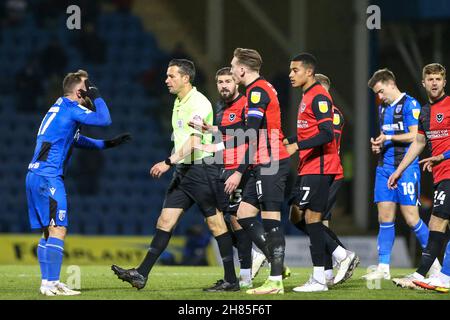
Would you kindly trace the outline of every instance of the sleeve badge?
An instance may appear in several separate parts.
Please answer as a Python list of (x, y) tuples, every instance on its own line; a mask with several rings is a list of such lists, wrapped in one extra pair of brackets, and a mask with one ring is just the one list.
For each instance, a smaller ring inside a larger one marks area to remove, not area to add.
[(326, 101), (319, 101), (318, 103), (319, 109), (321, 113), (327, 113), (329, 109), (328, 104)]
[(250, 99), (253, 104), (256, 104), (260, 102), (261, 100), (261, 92), (253, 92), (251, 93), (251, 97)]
[(337, 126), (340, 125), (341, 121), (339, 114), (334, 114), (333, 123), (336, 127)]

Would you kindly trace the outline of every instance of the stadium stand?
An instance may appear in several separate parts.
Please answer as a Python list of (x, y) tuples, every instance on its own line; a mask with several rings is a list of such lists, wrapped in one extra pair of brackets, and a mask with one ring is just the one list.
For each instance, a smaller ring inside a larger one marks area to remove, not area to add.
[[(20, 23), (2, 28), (0, 39), (0, 68), (3, 74), (0, 84), (0, 160), (2, 165), (0, 169), (0, 232), (29, 232), (24, 181), (28, 164), (33, 153), (36, 133), (45, 112), (61, 93), (59, 87), (65, 72), (75, 71), (81, 68), (87, 70), (109, 105), (112, 113), (113, 125), (106, 129), (88, 129), (85, 134), (100, 138), (108, 138), (125, 131), (132, 132), (133, 142), (117, 149), (104, 152), (102, 158), (88, 157), (83, 161), (102, 161), (98, 175), (98, 190), (93, 194), (79, 194), (77, 179), (87, 179), (88, 184), (92, 177), (83, 178), (82, 167), (75, 151), (68, 172), (66, 185), (69, 197), (69, 233), (92, 234), (136, 234), (147, 235), (153, 233), (157, 217), (162, 206), (165, 190), (171, 178), (171, 173), (156, 182), (148, 175), (149, 167), (155, 162), (165, 158), (170, 148), (170, 132), (165, 131), (158, 117), (162, 108), (171, 108), (171, 103), (165, 102), (157, 95), (150, 96), (148, 91), (139, 81), (140, 75), (147, 70), (166, 64), (169, 58), (167, 54), (161, 51), (154, 36), (143, 30), (140, 19), (128, 12), (102, 12), (96, 20), (95, 27), (96, 36), (100, 38), (105, 47), (105, 62), (95, 64), (84, 60), (82, 54), (75, 44), (80, 32), (67, 30), (65, 16), (57, 18), (57, 27), (38, 25), (35, 16), (28, 12)], [(33, 80), (24, 84), (24, 90), (14, 95), (17, 77), (49, 44), (56, 41), (64, 50), (63, 55), (67, 56), (67, 64), (61, 74), (58, 74), (55, 89), (45, 74), (45, 70), (33, 69), (34, 74), (24, 73), (31, 79), (40, 79), (43, 91), (36, 99), (36, 105), (22, 106), (32, 88), (40, 84)], [(180, 223), (175, 233), (182, 234), (194, 220), (201, 223), (201, 215), (194, 213)], [(157, 73), (155, 83), (162, 80)], [(166, 91), (159, 91), (159, 95), (166, 95)]]

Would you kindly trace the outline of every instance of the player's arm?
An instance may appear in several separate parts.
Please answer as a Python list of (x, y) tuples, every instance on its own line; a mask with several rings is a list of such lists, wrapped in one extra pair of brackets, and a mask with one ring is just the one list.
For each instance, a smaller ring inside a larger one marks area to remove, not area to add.
[(259, 130), (262, 125), (266, 110), (270, 102), (270, 98), (268, 94), (263, 88), (255, 87), (249, 92), (248, 105), (248, 111), (246, 131), (250, 131), (250, 134), (246, 135), (246, 138), (248, 142), (248, 147), (245, 154), (241, 159), (239, 167), (235, 171), (227, 180), (225, 183), (225, 193), (231, 194), (239, 185), (243, 174), (251, 164), (246, 162), (248, 158), (249, 162), (253, 159), (258, 147), (258, 140)]
[[(189, 138), (185, 142), (181, 148), (165, 160), (160, 162), (156, 164), (151, 168), (150, 173), (154, 178), (159, 178), (163, 174), (169, 170), (171, 166), (175, 164), (189, 156), (193, 153), (195, 146), (201, 144), (202, 134), (198, 132), (195, 128), (188, 126), (187, 130), (187, 134), (189, 134)], [(205, 119), (207, 119), (212, 107), (208, 101), (199, 100), (193, 112), (191, 119), (193, 122), (200, 123)]]
[(416, 125), (408, 126), (409, 132), (407, 133), (395, 135), (386, 135), (382, 133), (377, 137), (373, 143), (374, 144), (380, 146), (381, 146), (387, 141), (391, 141), (395, 143), (410, 143), (414, 142), (416, 136), (418, 131), (418, 126)]
[(168, 159), (170, 160), (171, 164), (175, 164), (189, 156), (193, 153), (194, 149), (195, 146), (201, 144), (201, 135), (199, 134), (192, 134), (186, 141), (180, 149), (169, 157)]
[(245, 129), (257, 134), (248, 134), (248, 140), (249, 147), (248, 147), (245, 155), (236, 171), (242, 174), (246, 171), (250, 164), (245, 159), (253, 159), (255, 154), (258, 147), (257, 144), (258, 140), (259, 130), (261, 128), (265, 114), (265, 113), (270, 102), (270, 98), (268, 94), (263, 88), (256, 87), (249, 92), (247, 125), (246, 125)]
[(201, 135), (193, 134), (186, 141), (180, 149), (165, 160), (158, 163), (153, 166), (150, 171), (150, 175), (155, 178), (160, 178), (163, 174), (169, 170), (171, 166), (177, 163), (181, 160), (191, 155), (194, 150), (194, 146), (201, 144)]
[(79, 134), (75, 137), (74, 144), (76, 148), (92, 150), (100, 150), (112, 148), (116, 147), (122, 144), (126, 143), (132, 139), (131, 134), (127, 133), (123, 133), (111, 139), (107, 140), (103, 140), (90, 138)]
[(314, 148), (331, 142), (334, 138), (334, 131), (332, 119), (332, 103), (327, 97), (322, 95), (317, 95), (319, 96), (315, 97), (312, 103), (312, 109), (316, 118), (318, 122), (318, 127), (319, 133), (312, 137), (301, 141), (291, 139), (289, 142), (293, 142), (287, 146), (287, 151), (291, 154), (298, 150), (304, 150)]
[(427, 171), (432, 172), (432, 168), (437, 165), (446, 160), (450, 159), (450, 149), (442, 154), (423, 159), (420, 162), (419, 160), (419, 164), (424, 164), (423, 169), (423, 171), (429, 170)]
[(85, 84), (87, 89), (86, 91), (80, 90), (82, 95), (89, 98), (93, 103), (95, 111), (90, 110), (82, 106), (78, 106), (73, 110), (72, 115), (74, 120), (82, 124), (96, 126), (109, 126), (112, 122), (109, 110), (107, 105), (105, 101), (100, 96), (99, 90), (88, 81), (90, 80), (85, 80)]
[(397, 187), (398, 180), (401, 176), (404, 171), (422, 152), (426, 145), (426, 140), (423, 131), (419, 130), (418, 135), (417, 133), (416, 138), (410, 146), (408, 151), (394, 173), (389, 177), (388, 184), (388, 189), (393, 189)]
[(407, 144), (412, 143), (415, 139), (418, 131), (418, 127), (420, 111), (421, 106), (416, 100), (412, 100), (407, 103), (404, 108), (404, 126), (409, 128), (409, 132), (407, 133), (395, 135), (386, 135), (382, 134), (375, 140), (375, 144), (380, 146), (384, 146), (383, 145), (385, 141), (391, 141), (394, 143), (403, 143)]

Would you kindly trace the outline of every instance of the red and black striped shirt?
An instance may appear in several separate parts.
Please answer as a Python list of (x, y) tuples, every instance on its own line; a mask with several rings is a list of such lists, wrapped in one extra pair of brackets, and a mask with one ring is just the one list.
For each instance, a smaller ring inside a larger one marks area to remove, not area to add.
[[(425, 135), (429, 149), (433, 157), (442, 154), (450, 149), (450, 136), (449, 132), (450, 128), (450, 96), (445, 95), (434, 103), (424, 105), (421, 109), (419, 120), (418, 131), (419, 134)], [(433, 178), (435, 185), (444, 180), (450, 179), (450, 161), (444, 161), (433, 167)]]

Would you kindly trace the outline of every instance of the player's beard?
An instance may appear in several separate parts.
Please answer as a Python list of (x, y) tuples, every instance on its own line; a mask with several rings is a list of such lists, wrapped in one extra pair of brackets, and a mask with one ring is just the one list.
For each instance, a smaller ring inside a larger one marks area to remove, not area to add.
[(222, 100), (227, 101), (225, 102), (229, 102), (232, 98), (234, 95), (235, 94), (230, 91), (226, 90), (222, 90), (220, 93)]

